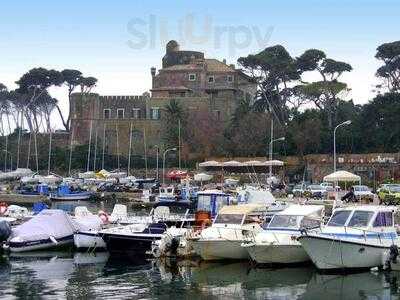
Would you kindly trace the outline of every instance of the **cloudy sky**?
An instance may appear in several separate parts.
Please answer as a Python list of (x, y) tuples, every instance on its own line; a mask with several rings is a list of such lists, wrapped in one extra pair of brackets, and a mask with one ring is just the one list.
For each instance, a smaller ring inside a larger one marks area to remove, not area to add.
[[(151, 87), (150, 66), (160, 67), (166, 41), (172, 39), (179, 41), (182, 48), (204, 51), (207, 57), (226, 58), (229, 63), (235, 63), (238, 57), (257, 52), (268, 46), (283, 44), (293, 56), (299, 55), (306, 49), (317, 48), (326, 52), (329, 57), (350, 63), (355, 70), (343, 78), (353, 88), (350, 97), (357, 103), (365, 103), (371, 98), (373, 85), (378, 82), (374, 75), (379, 63), (374, 57), (377, 45), (400, 39), (400, 0), (378, 0), (270, 1), (266, 0), (254, 1), (206, 1), (142, 1), (124, 0), (102, 1), (86, 0), (52, 1), (48, 0), (26, 1), (13, 0), (2, 3), (0, 14), (0, 81), (11, 89), (16, 87), (14, 83), (25, 72), (34, 67), (42, 67), (58, 69), (72, 68), (80, 70), (87, 76), (93, 76), (99, 79), (95, 92), (107, 95), (140, 95)], [(67, 110), (66, 90), (62, 88), (51, 89), (52, 96), (59, 98), (63, 108)]]

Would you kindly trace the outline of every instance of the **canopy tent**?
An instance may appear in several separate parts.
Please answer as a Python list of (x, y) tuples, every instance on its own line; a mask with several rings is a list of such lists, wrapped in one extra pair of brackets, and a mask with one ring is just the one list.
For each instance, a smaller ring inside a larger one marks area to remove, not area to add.
[(323, 180), (326, 182), (361, 182), (361, 177), (347, 171), (337, 171), (324, 177)]
[(267, 173), (270, 166), (277, 167), (283, 166), (285, 162), (277, 160), (266, 161), (252, 160), (241, 162), (234, 160), (223, 162), (211, 161), (207, 161), (200, 163), (199, 162), (199, 166), (206, 171), (218, 171), (222, 170), (233, 173)]
[(194, 175), (194, 180), (200, 182), (208, 181), (212, 179), (213, 177), (214, 176), (209, 174), (203, 173), (199, 173)]
[(266, 161), (264, 162), (266, 166), (283, 166), (284, 164), (284, 162), (279, 160), (269, 160), (271, 161)]
[(221, 163), (216, 161), (208, 161), (200, 163), (199, 162), (199, 167), (221, 167)]

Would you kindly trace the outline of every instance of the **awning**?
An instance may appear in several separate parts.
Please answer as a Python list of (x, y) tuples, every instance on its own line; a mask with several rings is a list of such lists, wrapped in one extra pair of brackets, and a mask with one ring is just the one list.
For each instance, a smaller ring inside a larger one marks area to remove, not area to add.
[(324, 177), (323, 180), (326, 182), (359, 182), (361, 181), (361, 177), (347, 171), (337, 171)]
[(216, 161), (207, 161), (205, 162), (199, 163), (199, 167), (220, 167), (221, 165), (221, 163)]

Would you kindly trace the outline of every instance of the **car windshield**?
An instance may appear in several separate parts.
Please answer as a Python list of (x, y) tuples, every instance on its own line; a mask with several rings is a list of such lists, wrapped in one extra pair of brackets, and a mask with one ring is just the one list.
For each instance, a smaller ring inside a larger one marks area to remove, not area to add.
[(319, 185), (310, 185), (308, 188), (311, 190), (320, 190), (323, 188)]
[(244, 216), (243, 214), (219, 214), (216, 218), (214, 222), (214, 223), (219, 224), (241, 224)]
[(400, 192), (400, 186), (398, 185), (390, 185), (385, 188), (391, 192), (396, 193)]
[(341, 210), (339, 211), (335, 211), (331, 218), (330, 219), (327, 225), (330, 226), (344, 226), (351, 212), (350, 210)]
[(290, 228), (295, 229), (299, 228), (299, 226), (302, 216), (284, 215), (275, 215), (272, 219), (268, 225), (268, 228)]
[(354, 186), (354, 190), (357, 191), (369, 191), (369, 188), (366, 186)]
[(371, 211), (355, 211), (348, 224), (348, 226), (353, 227), (366, 227), (368, 224), (374, 213)]

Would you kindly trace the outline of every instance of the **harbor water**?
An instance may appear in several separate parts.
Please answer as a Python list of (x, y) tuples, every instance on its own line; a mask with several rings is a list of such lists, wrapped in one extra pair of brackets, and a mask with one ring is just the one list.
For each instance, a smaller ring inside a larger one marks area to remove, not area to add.
[(210, 263), (191, 261), (135, 261), (130, 258), (111, 258), (107, 252), (97, 253), (51, 252), (34, 252), (22, 254), (13, 254), (9, 256), (2, 256), (0, 264), (0, 299), (192, 299), (359, 299), (399, 299), (400, 273), (395, 272), (383, 273), (370, 272), (347, 275), (324, 275), (317, 273), (312, 266), (305, 267), (272, 269), (251, 267), (248, 262), (224, 263)]

